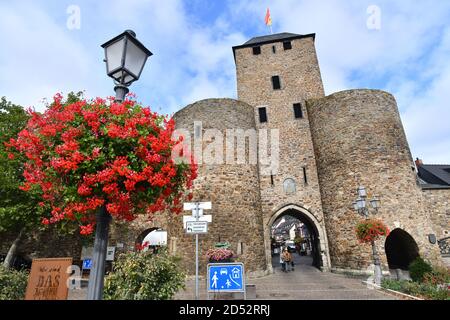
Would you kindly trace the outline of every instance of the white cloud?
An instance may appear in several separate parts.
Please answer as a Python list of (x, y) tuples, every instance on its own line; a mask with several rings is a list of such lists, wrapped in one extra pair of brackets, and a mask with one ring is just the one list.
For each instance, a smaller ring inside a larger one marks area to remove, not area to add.
[(72, 90), (81, 90), (85, 88), (96, 89), (94, 69), (82, 43), (71, 38), (70, 31), (63, 26), (59, 25), (43, 10), (31, 3), (18, 3), (13, 6), (1, 2), (0, 7), (2, 14), (0, 21), (0, 29), (2, 33), (2, 49), (0, 53), (0, 86), (2, 90), (1, 95), (5, 95), (12, 101), (28, 106), (32, 105), (41, 108), (40, 100), (45, 97), (50, 98), (57, 92), (61, 91), (68, 92)]
[[(423, 158), (425, 162), (450, 162), (450, 107), (449, 103), (450, 99), (450, 38), (447, 25), (450, 18), (450, 2), (442, 0), (433, 1), (432, 5), (426, 1), (410, 1), (404, 0), (394, 1), (380, 0), (375, 2), (356, 0), (346, 1), (328, 0), (318, 1), (278, 0), (270, 3), (274, 32), (317, 33), (316, 46), (326, 93), (328, 94), (345, 89), (373, 87), (390, 91), (396, 96), (406, 132), (413, 154)], [(254, 2), (242, 5), (237, 13), (241, 19), (247, 16), (263, 16), (268, 3)], [(381, 10), (381, 31), (367, 30), (366, 23), (368, 17), (367, 6), (377, 4)], [(260, 32), (267, 32), (261, 22)]]
[[(98, 2), (79, 0), (82, 22), (80, 31), (69, 31), (64, 20), (66, 7), (60, 4), (52, 7), (43, 1), (4, 2), (0, 3), (2, 42), (5, 49), (0, 52), (0, 95), (5, 95), (11, 100), (24, 106), (33, 105), (43, 97), (50, 98), (56, 92), (86, 89), (88, 96), (112, 95), (112, 81), (106, 78), (99, 44), (125, 29), (135, 29), (139, 39), (154, 53), (147, 64), (139, 82), (131, 87), (143, 102), (162, 112), (171, 113), (196, 100), (211, 97), (236, 97), (235, 67), (231, 47), (241, 44), (251, 37), (269, 33), (263, 19), (267, 6), (271, 9), (274, 32), (317, 33), (316, 44), (324, 84), (327, 94), (345, 89), (363, 87), (377, 87), (392, 92), (397, 98), (413, 154), (424, 158), (425, 162), (450, 162), (449, 147), (450, 127), (447, 123), (450, 79), (450, 38), (447, 23), (450, 17), (450, 3), (445, 0), (435, 0), (431, 7), (428, 2), (403, 0), (396, 1), (380, 0), (375, 2), (363, 0), (338, 1), (282, 0), (267, 2), (235, 0), (226, 3), (208, 23), (199, 23), (197, 16), (188, 3), (180, 0), (141, 0)], [(381, 31), (367, 30), (367, 6), (377, 4), (381, 9)], [(198, 0), (194, 8), (203, 9)]]

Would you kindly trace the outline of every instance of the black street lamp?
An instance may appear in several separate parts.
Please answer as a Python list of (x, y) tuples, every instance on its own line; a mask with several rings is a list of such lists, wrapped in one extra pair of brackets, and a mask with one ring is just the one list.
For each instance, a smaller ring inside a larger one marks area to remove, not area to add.
[[(136, 39), (136, 34), (130, 30), (126, 30), (125, 32), (115, 37), (101, 46), (105, 49), (105, 59), (108, 76), (112, 77), (116, 85), (114, 89), (116, 93), (116, 102), (122, 102), (128, 92), (128, 86), (139, 78), (144, 67), (146, 61), (152, 54), (143, 44)], [(96, 230), (92, 260), (92, 268), (90, 273), (87, 300), (101, 300), (103, 296), (104, 279), (109, 227), (111, 217), (107, 212), (106, 207), (102, 206), (96, 214)]]
[(126, 31), (103, 44), (102, 46), (105, 50), (105, 58), (107, 73), (109, 77), (113, 78), (116, 85), (114, 89), (116, 93), (116, 101), (123, 101), (125, 96), (128, 92), (128, 86), (132, 84), (134, 81), (138, 80), (145, 65), (146, 61), (152, 54), (141, 42), (136, 39), (136, 34), (131, 30), (126, 30)]
[[(369, 219), (369, 208), (368, 201), (371, 207), (377, 212), (380, 206), (380, 200), (376, 196), (369, 200), (367, 198), (367, 193), (365, 187), (361, 186), (357, 189), (358, 195), (357, 201), (353, 202), (354, 209), (362, 216), (366, 219)], [(372, 248), (372, 252), (374, 263), (374, 267), (375, 267), (374, 271), (375, 281), (376, 285), (380, 286), (381, 284), (382, 274), (380, 258), (376, 248), (375, 242), (373, 241), (371, 242)]]

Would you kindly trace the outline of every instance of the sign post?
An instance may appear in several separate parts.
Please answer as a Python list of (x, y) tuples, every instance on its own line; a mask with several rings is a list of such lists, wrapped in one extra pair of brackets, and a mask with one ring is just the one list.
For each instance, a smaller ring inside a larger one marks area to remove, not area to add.
[(199, 268), (199, 246), (198, 237), (199, 233), (207, 233), (207, 223), (211, 221), (211, 216), (203, 215), (203, 210), (207, 210), (212, 208), (211, 202), (197, 202), (193, 203), (184, 203), (184, 210), (192, 210), (192, 218), (188, 219), (183, 219), (184, 226), (188, 234), (195, 234), (196, 252), (195, 254), (196, 258), (195, 290), (195, 299), (198, 300), (199, 298), (199, 282), (198, 278)]

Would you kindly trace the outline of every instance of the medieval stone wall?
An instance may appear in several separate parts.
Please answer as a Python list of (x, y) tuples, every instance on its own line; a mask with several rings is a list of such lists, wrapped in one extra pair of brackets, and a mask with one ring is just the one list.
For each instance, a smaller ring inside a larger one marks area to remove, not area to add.
[[(311, 128), (318, 168), (323, 207), (328, 235), (333, 268), (355, 269), (364, 270), (371, 262), (371, 248), (358, 243), (355, 236), (355, 225), (361, 218), (354, 210), (352, 204), (357, 197), (357, 186), (364, 185), (371, 196), (376, 195), (380, 197), (381, 207), (376, 217), (384, 221), (391, 230), (401, 228), (410, 234), (415, 240), (422, 256), (436, 263), (440, 263), (438, 247), (429, 243), (427, 235), (433, 233), (420, 188), (417, 182), (411, 155), (394, 97), (386, 92), (374, 90), (351, 90), (333, 94), (325, 98), (308, 101), (307, 105), (310, 118)], [(387, 265), (383, 241), (378, 241), (378, 247), (385, 270)]]
[[(209, 153), (215, 142), (222, 141), (223, 161), (226, 161), (226, 140), (231, 137), (231, 133), (227, 135), (227, 129), (255, 130), (253, 108), (245, 103), (230, 99), (210, 99), (197, 102), (181, 110), (175, 114), (176, 128), (188, 130), (191, 136), (191, 149), (198, 162), (201, 154), (203, 162), (199, 164), (198, 177), (194, 183), (193, 201), (212, 201), (212, 210), (208, 210), (203, 213), (212, 215), (212, 222), (208, 227), (208, 234), (199, 236), (200, 240), (200, 272), (205, 272), (207, 263), (206, 252), (218, 242), (229, 242), (233, 251), (239, 255), (237, 260), (245, 263), (246, 270), (251, 271), (261, 270), (265, 269), (264, 241), (260, 208), (259, 181), (257, 163), (252, 163), (248, 160), (241, 164), (211, 163), (211, 159), (221, 152), (217, 149)], [(182, 217), (173, 217), (169, 226), (169, 237), (177, 237), (176, 248), (176, 253), (182, 256), (186, 267), (191, 274), (195, 271), (195, 239), (193, 235), (186, 235), (183, 229)], [(197, 142), (201, 140), (201, 153), (195, 148), (194, 135)], [(201, 122), (201, 129), (194, 130), (194, 122)], [(246, 159), (249, 159), (250, 148), (245, 149)], [(233, 153), (232, 157), (237, 162), (237, 153)], [(207, 129), (216, 129), (215, 133)], [(208, 132), (214, 134), (208, 137)], [(185, 212), (185, 216), (191, 213)]]
[(426, 206), (428, 209), (429, 214), (436, 236), (438, 240), (444, 238), (450, 237), (450, 189), (424, 189), (423, 194), (426, 200)]
[[(32, 259), (39, 258), (72, 257), (74, 264), (81, 264), (80, 260), (83, 241), (83, 237), (76, 231), (70, 234), (62, 232), (58, 232), (55, 226), (49, 226), (44, 230), (28, 232), (23, 236), (23, 240), (19, 243), (17, 251), (17, 257), (31, 262)], [(0, 235), (0, 254), (6, 256), (11, 245), (17, 236), (17, 233), (5, 232)]]
[[(268, 169), (260, 162), (260, 182), (261, 202), (266, 243), (266, 254), (269, 268), (271, 267), (270, 230), (273, 219), (280, 210), (289, 205), (295, 205), (306, 210), (312, 214), (315, 225), (318, 229), (323, 229), (323, 237), (320, 241), (325, 255), (328, 250), (326, 246), (327, 241), (323, 218), (316, 164), (305, 101), (310, 98), (323, 97), (324, 93), (313, 37), (291, 40), (292, 49), (284, 50), (282, 41), (261, 45), (261, 54), (253, 55), (252, 47), (235, 49), (237, 76), (238, 99), (248, 103), (255, 107), (255, 122), (259, 131), (268, 130), (268, 138), (277, 129), (279, 140), (279, 155), (278, 164)], [(295, 190), (287, 193), (282, 186), (287, 179), (293, 179), (295, 183)], [(260, 123), (258, 110), (261, 106), (267, 109), (267, 123)], [(293, 105), (300, 102), (303, 114), (303, 118), (295, 118)], [(274, 90), (272, 84), (272, 76), (280, 76), (281, 89)], [(277, 149), (270, 149), (272, 155)], [(326, 268), (328, 258), (324, 257)]]

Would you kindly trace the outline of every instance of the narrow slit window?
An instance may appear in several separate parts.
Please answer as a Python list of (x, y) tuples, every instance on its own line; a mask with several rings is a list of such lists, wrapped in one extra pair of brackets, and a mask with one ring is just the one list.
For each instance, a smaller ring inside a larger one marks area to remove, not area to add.
[(261, 123), (266, 123), (267, 121), (267, 115), (266, 108), (264, 107), (262, 107), (258, 109), (259, 115), (260, 124)]
[(276, 47), (274, 44), (272, 47), (272, 52), (275, 53), (276, 53)]
[(274, 90), (277, 90), (281, 89), (280, 78), (279, 76), (272, 76), (272, 85)]
[(258, 55), (261, 54), (261, 47), (259, 46), (255, 46), (257, 47), (253, 47), (253, 53), (254, 55)]
[(306, 167), (301, 168), (303, 169), (303, 176), (305, 185), (309, 184), (308, 183), (306, 169)]
[(284, 50), (288, 50), (292, 49), (292, 46), (291, 41), (285, 41), (284, 40), (283, 45)]
[(199, 125), (195, 125), (194, 130), (195, 139), (196, 138), (200, 138), (202, 133), (202, 127)]
[(302, 107), (301, 103), (295, 103), (293, 106), (294, 111), (294, 115), (296, 119), (303, 118), (303, 114)]
[(259, 122), (261, 122), (262, 123), (267, 122), (267, 112), (265, 107), (263, 107), (258, 109), (259, 115)]

